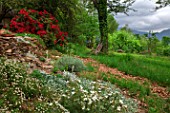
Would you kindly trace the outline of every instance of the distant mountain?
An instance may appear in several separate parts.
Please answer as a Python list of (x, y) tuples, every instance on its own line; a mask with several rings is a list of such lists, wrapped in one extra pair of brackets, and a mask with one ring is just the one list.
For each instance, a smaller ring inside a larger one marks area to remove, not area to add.
[(170, 29), (166, 29), (168, 30), (163, 30), (163, 31), (156, 34), (156, 36), (160, 39), (162, 39), (163, 36), (169, 36), (170, 38)]
[(131, 31), (135, 34), (144, 35), (142, 34), (147, 34), (147, 32), (137, 31), (138, 30), (133, 30)]
[[(170, 38), (170, 29), (166, 29), (168, 30), (164, 30), (160, 32), (157, 32), (156, 35), (157, 36), (159, 40), (161, 40), (163, 36), (169, 36)], [(147, 34), (149, 32), (145, 32), (134, 30), (131, 31), (135, 34), (141, 34), (139, 35)]]

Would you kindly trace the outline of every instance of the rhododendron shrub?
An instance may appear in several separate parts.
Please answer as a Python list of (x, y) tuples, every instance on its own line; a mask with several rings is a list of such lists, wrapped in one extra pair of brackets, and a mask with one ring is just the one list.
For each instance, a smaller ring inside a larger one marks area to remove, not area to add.
[(61, 46), (66, 43), (67, 32), (65, 32), (61, 31), (59, 26), (58, 24), (58, 20), (52, 15), (45, 10), (43, 11), (39, 11), (31, 9), (27, 10), (23, 9), (21, 9), (18, 13), (11, 21), (10, 26), (10, 30), (14, 32), (21, 33), (30, 33), (39, 35), (44, 41), (45, 42), (47, 47), (55, 44), (59, 44)]

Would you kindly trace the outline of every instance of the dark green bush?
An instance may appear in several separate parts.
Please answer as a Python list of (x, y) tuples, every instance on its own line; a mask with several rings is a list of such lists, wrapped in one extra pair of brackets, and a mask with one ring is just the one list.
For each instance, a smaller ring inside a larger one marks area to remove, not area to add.
[(170, 47), (166, 47), (168, 48), (163, 49), (163, 55), (166, 56), (170, 56)]

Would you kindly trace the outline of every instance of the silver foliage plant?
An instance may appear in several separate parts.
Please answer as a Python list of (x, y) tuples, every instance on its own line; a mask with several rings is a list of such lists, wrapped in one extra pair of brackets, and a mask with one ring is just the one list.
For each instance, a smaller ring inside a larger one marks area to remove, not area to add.
[(72, 72), (79, 72), (85, 69), (85, 66), (81, 60), (77, 58), (69, 56), (63, 56), (63, 57), (57, 60), (54, 66), (54, 67), (59, 69), (60, 70), (64, 70)]

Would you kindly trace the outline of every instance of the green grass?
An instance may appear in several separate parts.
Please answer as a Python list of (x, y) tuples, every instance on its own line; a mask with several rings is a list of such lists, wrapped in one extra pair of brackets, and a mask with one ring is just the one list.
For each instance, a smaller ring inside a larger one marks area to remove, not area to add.
[(66, 48), (66, 53), (68, 54), (72, 54), (77, 55), (83, 58), (88, 56), (86, 55), (89, 53), (90, 53), (91, 50), (86, 47), (86, 46), (78, 44), (70, 43), (69, 42)]
[(95, 69), (92, 65), (91, 63), (87, 63), (86, 66), (86, 71), (93, 72), (95, 71)]
[(152, 81), (160, 84), (166, 86), (170, 86), (170, 60), (167, 59), (169, 58), (153, 57), (139, 55), (127, 54), (122, 54), (114, 53), (116, 54), (104, 55), (93, 56), (91, 57), (101, 62), (102, 63), (106, 64), (107, 66), (117, 68), (122, 71), (126, 73), (124, 74), (130, 74), (134, 76), (139, 76), (147, 78)]
[(103, 80), (111, 82), (112, 84), (116, 84), (122, 89), (128, 89), (129, 93), (130, 96), (131, 94), (131, 96), (139, 94), (138, 96), (141, 98), (144, 98), (142, 97), (150, 95), (150, 88), (148, 83), (142, 84), (142, 85), (140, 84), (136, 81), (131, 80), (127, 80), (123, 78), (118, 79), (113, 75), (109, 75), (111, 77), (107, 77), (108, 75), (106, 74), (104, 73), (101, 75)]

